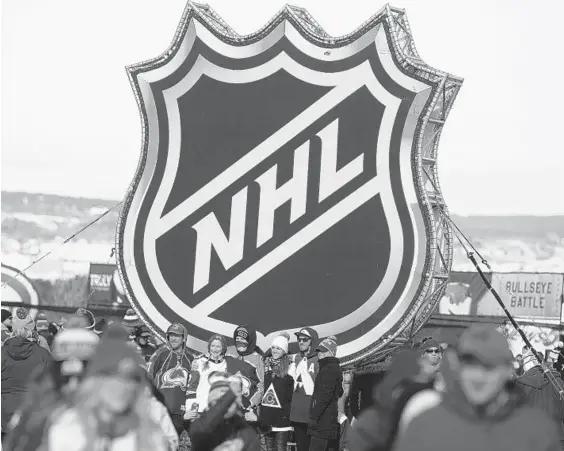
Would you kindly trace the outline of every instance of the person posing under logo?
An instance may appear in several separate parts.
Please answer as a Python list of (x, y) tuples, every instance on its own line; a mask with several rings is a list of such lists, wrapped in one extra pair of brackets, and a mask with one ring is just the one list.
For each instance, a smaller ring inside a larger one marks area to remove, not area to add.
[(185, 327), (178, 323), (174, 323), (168, 328), (166, 336), (167, 343), (156, 351), (149, 360), (147, 371), (156, 387), (162, 395), (178, 434), (180, 436), (185, 427), (183, 418), (185, 401), (189, 393), (190, 382), (198, 375), (192, 369), (193, 356), (186, 346), (187, 331)]
[(256, 420), (256, 409), (261, 402), (264, 391), (263, 372), (263, 360), (264, 354), (257, 344), (256, 330), (248, 326), (240, 326), (235, 329), (234, 336), (235, 348), (233, 354), (235, 354), (233, 358), (227, 358), (227, 372), (236, 376), (242, 380), (243, 392), (243, 407), (247, 412), (246, 417), (248, 421)]
[(271, 356), (264, 359), (264, 372), (265, 392), (261, 404), (259, 414), (259, 423), (263, 429), (269, 430), (265, 438), (267, 451), (286, 451), (291, 428), (290, 419), (290, 412), (293, 389), (293, 378), (288, 373), (290, 360), (287, 354), (288, 350), (289, 335), (276, 336), (271, 345)]
[(294, 435), (297, 451), (309, 451), (309, 438), (307, 431), (310, 414), (311, 397), (313, 394), (315, 381), (319, 370), (318, 355), (315, 350), (319, 340), (317, 332), (313, 328), (305, 327), (295, 334), (298, 340), (299, 352), (290, 356), (291, 363), (289, 373), (294, 378), (294, 391), (292, 399), (290, 418), (294, 431)]
[(310, 438), (310, 451), (325, 451), (331, 448), (338, 448), (339, 423), (338, 418), (338, 400), (344, 393), (342, 382), (343, 382), (339, 359), (336, 358), (337, 346), (336, 337), (327, 337), (316, 348), (319, 359), (319, 371), (315, 382), (313, 394), (311, 400), (310, 417), (308, 427), (308, 434)]

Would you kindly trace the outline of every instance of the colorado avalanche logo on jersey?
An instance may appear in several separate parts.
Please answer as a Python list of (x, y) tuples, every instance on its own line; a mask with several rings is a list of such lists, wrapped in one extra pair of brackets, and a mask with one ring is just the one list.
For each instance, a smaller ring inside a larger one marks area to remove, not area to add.
[(182, 367), (178, 366), (166, 371), (162, 376), (162, 384), (161, 388), (170, 388), (179, 387), (185, 390), (187, 386), (190, 379), (190, 375), (188, 371)]
[(243, 397), (248, 397), (250, 396), (251, 380), (243, 375), (242, 375), (240, 371), (238, 371), (235, 375), (235, 376), (240, 378), (242, 382), (242, 393)]

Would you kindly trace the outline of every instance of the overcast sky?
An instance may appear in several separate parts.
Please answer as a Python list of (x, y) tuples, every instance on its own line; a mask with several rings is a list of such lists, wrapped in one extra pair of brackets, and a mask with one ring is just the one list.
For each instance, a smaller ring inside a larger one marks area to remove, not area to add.
[[(2, 0), (2, 189), (121, 199), (134, 173), (140, 150), (141, 129), (137, 107), (123, 66), (157, 56), (169, 45), (186, 2), (182, 0), (98, 0), (91, 2), (72, 0)], [(397, 0), (390, 4), (406, 9), (420, 55), (431, 65), (466, 79), (441, 138), (439, 164), (442, 189), (451, 211), (464, 214), (564, 214), (563, 82), (562, 35), (563, 0), (524, 1), (520, 0)], [(379, 9), (385, 2), (356, 0), (294, 0), (296, 5), (306, 7), (331, 35), (341, 35), (353, 30)], [(211, 5), (238, 33), (251, 33), (266, 23), (284, 4), (278, 0), (211, 0)]]

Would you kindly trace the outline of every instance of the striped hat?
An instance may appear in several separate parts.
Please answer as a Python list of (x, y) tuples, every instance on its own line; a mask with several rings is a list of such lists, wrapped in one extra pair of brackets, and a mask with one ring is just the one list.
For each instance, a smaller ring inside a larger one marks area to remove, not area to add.
[(142, 324), (137, 315), (133, 309), (128, 309), (125, 314), (124, 318), (121, 323), (123, 327), (128, 328), (134, 328), (141, 325)]

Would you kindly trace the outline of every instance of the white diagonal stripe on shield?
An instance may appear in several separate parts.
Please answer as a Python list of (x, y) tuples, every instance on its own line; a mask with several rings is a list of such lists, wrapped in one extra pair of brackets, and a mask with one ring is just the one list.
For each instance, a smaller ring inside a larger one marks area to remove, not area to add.
[(378, 176), (369, 181), (317, 218), (276, 248), (238, 275), (192, 309), (195, 314), (208, 316), (256, 281), (273, 269), (331, 227), (379, 193), (382, 188), (382, 181)]
[(211, 200), (261, 162), (278, 150), (302, 131), (332, 109), (365, 84), (366, 80), (353, 71), (351, 79), (341, 85), (337, 86), (256, 147), (234, 164), (216, 177), (199, 190), (160, 219), (156, 226), (155, 239), (167, 232)]

